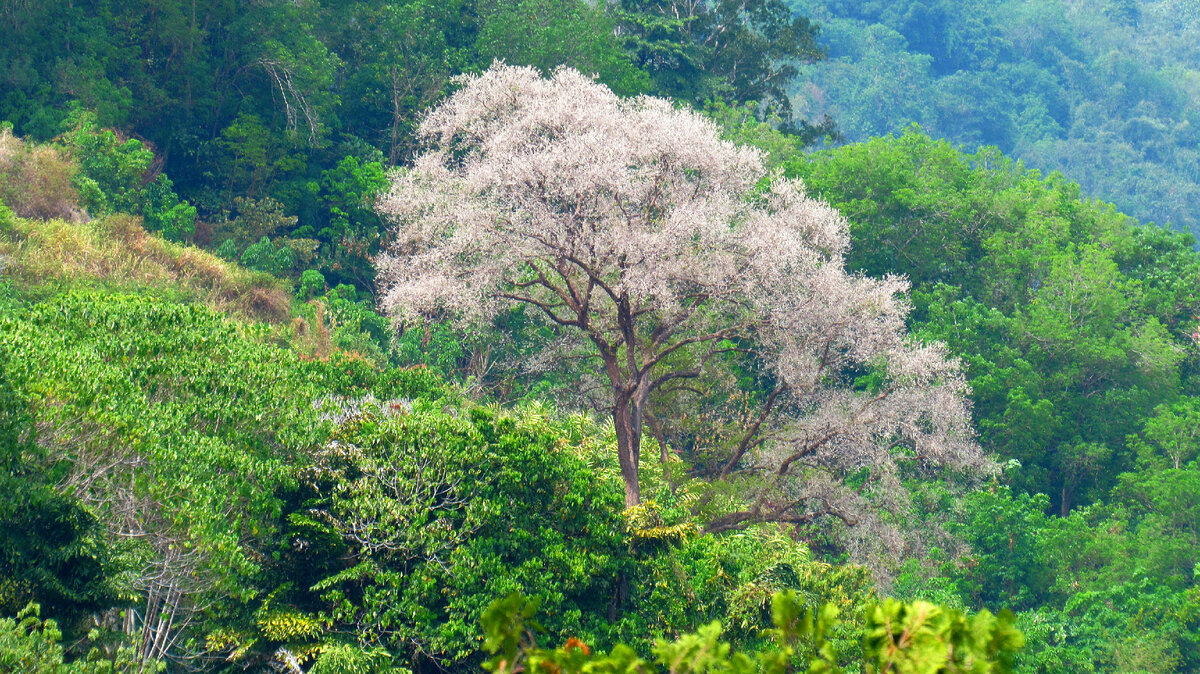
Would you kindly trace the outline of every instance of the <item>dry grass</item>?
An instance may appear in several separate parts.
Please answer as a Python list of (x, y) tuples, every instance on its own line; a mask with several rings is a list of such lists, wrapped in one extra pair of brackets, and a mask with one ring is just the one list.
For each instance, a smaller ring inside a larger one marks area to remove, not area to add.
[(68, 287), (82, 284), (119, 290), (150, 291), (205, 304), (223, 312), (244, 319), (269, 322), (286, 332), (291, 331), (291, 294), (284, 281), (240, 267), (197, 248), (176, 244), (144, 231), (140, 218), (118, 214), (91, 222), (79, 204), (79, 196), (71, 182), (78, 169), (68, 156), (54, 146), (31, 144), (13, 136), (8, 128), (0, 128), (0, 200), (21, 219), (0, 228), (0, 274), (28, 289)]
[(63, 152), (51, 146), (29, 144), (13, 136), (8, 129), (0, 129), (0, 199), (20, 217), (80, 221), (87, 218), (79, 203), (79, 197), (71, 182), (78, 168)]
[(0, 236), (0, 257), (4, 258), (3, 273), (25, 287), (55, 285), (91, 285), (118, 288), (148, 288), (180, 295), (182, 299), (202, 302), (220, 311), (246, 319), (278, 324), (287, 320), (291, 313), (290, 293), (282, 281), (268, 275), (247, 270), (199, 249), (169, 242), (144, 230), (139, 218), (121, 214), (90, 222), (70, 222), (63, 220), (18, 220), (8, 233)]

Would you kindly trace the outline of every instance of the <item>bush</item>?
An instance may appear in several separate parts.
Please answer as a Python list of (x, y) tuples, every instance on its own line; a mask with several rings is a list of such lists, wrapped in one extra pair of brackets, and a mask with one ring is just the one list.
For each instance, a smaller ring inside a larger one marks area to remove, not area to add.
[(83, 216), (79, 196), (73, 182), (78, 172), (76, 165), (58, 149), (48, 146), (34, 146), (13, 136), (8, 128), (0, 128), (0, 199), (22, 218), (80, 220)]
[(60, 642), (62, 634), (53, 620), (40, 621), (40, 606), (32, 604), (20, 611), (15, 620), (10, 618), (0, 619), (0, 670), (11, 672), (25, 672), (31, 674), (57, 674), (61, 672), (72, 672), (80, 670), (63, 666), (63, 650)]
[(625, 544), (620, 514), (621, 491), (613, 480), (599, 479), (583, 460), (571, 452), (555, 423), (534, 411), (516, 417), (477, 407), (450, 407), (443, 400), (334, 400), (329, 414), (344, 420), (328, 445), (314, 456), (289, 515), (289, 540), (304, 540), (304, 551), (284, 550), (279, 575), (295, 585), (286, 597), (295, 607), (317, 607), (333, 621), (332, 633), (352, 632), (364, 643), (378, 644), (407, 659), (470, 670), (477, 662), (474, 629), (489, 601), (515, 590), (537, 595), (553, 613), (552, 628), (561, 633), (604, 634), (605, 615), (618, 583)]
[(303, 299), (311, 299), (324, 293), (326, 288), (326, 284), (324, 276), (318, 270), (312, 269), (308, 269), (301, 274), (300, 281), (299, 295)]
[(10, 230), (15, 224), (15, 215), (1, 198), (0, 201), (0, 232)]
[(136, 139), (121, 140), (114, 132), (97, 127), (95, 114), (76, 108), (66, 121), (69, 130), (61, 137), (79, 166), (79, 171), (72, 176), (72, 183), (83, 196), (83, 204), (93, 216), (124, 213), (142, 216), (148, 230), (159, 232), (166, 238), (177, 240), (193, 234), (197, 210), (175, 194), (172, 181), (165, 175), (156, 172), (154, 152)]
[(112, 674), (125, 673), (150, 674), (165, 670), (165, 665), (155, 661), (138, 663), (131, 648), (118, 648), (111, 656), (94, 648), (85, 659), (68, 663), (64, 662), (64, 652), (60, 642), (63, 636), (54, 620), (40, 621), (40, 606), (32, 603), (18, 613), (15, 620), (11, 618), (0, 619), (0, 671), (27, 674)]
[(291, 268), (295, 261), (294, 253), (287, 247), (278, 247), (270, 241), (269, 237), (263, 236), (258, 242), (251, 245), (243, 252), (240, 258), (241, 264), (247, 268), (271, 274), (277, 276), (282, 276)]

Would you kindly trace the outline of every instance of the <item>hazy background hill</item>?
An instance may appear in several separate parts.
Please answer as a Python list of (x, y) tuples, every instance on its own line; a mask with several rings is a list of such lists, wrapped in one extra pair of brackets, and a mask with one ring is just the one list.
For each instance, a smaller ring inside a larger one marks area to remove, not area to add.
[(1064, 0), (788, 0), (794, 10), (821, 25), (820, 44), (828, 50), (829, 59), (807, 66), (794, 87), (794, 104), (800, 116), (832, 115), (848, 142), (894, 132), (917, 122), (930, 134), (967, 146), (994, 145), (1036, 169), (1062, 171), (1090, 196), (1109, 201), (1140, 220), (1171, 224), (1195, 232), (1200, 231), (1200, 165), (1197, 145), (1200, 136), (1200, 3), (1188, 0), (1106, 0), (1087, 2)]

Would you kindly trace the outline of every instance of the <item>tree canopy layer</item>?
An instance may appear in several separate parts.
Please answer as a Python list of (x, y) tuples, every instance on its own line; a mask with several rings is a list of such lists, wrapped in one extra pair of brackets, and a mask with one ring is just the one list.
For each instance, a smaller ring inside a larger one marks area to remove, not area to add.
[(1194, 392), (1196, 355), (1192, 336), (1200, 306), (1195, 283), (1200, 278), (1191, 237), (1154, 226), (1138, 226), (1107, 204), (1080, 201), (1079, 188), (1055, 174), (1046, 179), (988, 149), (969, 156), (917, 132), (795, 158), (787, 167), (848, 216), (855, 239), (848, 264), (871, 274), (904, 273), (915, 282), (913, 323), (918, 333), (942, 339), (967, 361), (977, 423), (985, 449), (1023, 465), (1013, 478), (1021, 490), (1046, 493), (1063, 515), (1075, 505), (1103, 499), (1121, 472), (1135, 465), (1131, 439), (1157, 406)]
[[(7, 2), (0, 10), (0, 119), (14, 124), (17, 135), (43, 141), (63, 135), (92, 179), (127, 184), (117, 202), (88, 204), (89, 210), (117, 209), (145, 216), (148, 225), (172, 238), (194, 240), (250, 267), (294, 277), (312, 267), (332, 282), (371, 291), (371, 256), (379, 251), (385, 231), (370, 205), (383, 187), (384, 168), (403, 164), (420, 150), (415, 132), (421, 113), (452, 89), (452, 76), (487, 69), (495, 60), (551, 71), (561, 65), (576, 67), (623, 95), (656, 92), (700, 105), (710, 99), (763, 102), (762, 113), (801, 127), (805, 121), (791, 115), (785, 90), (800, 64), (821, 57), (813, 39), (818, 29), (779, 2), (596, 3), (585, 0), (264, 0), (134, 2), (87, 0), (69, 3)], [(280, 213), (268, 229), (249, 221), (272, 208)], [(110, 161), (111, 175), (98, 172), (99, 160)]]

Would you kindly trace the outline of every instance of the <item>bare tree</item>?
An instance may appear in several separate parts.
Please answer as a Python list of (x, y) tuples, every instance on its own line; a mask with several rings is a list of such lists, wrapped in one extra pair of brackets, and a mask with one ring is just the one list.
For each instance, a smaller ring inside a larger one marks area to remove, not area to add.
[(757, 375), (752, 410), (724, 444), (713, 477), (757, 476), (746, 508), (714, 519), (711, 531), (739, 528), (756, 521), (800, 522), (827, 513), (851, 519), (843, 509), (858, 493), (839, 486), (847, 472), (870, 470), (869, 485), (885, 484), (897, 472), (898, 460), (980, 466), (986, 463), (971, 436), (963, 377), (938, 345), (917, 344), (905, 336), (907, 282), (899, 278), (873, 279), (845, 272), (843, 260), (849, 244), (847, 223), (832, 207), (806, 196), (801, 183), (764, 172), (759, 152), (722, 141), (712, 121), (663, 99), (621, 99), (580, 73), (564, 68), (545, 80), (532, 69), (498, 65), (482, 75), (460, 78), (461, 89), (425, 118), (419, 131), (432, 148), (398, 174), (379, 209), (395, 223), (395, 239), (377, 261), (384, 308), (404, 321), (448, 319), (479, 326), (515, 303), (534, 307), (562, 332), (585, 338), (608, 390), (604, 407), (614, 420), (627, 506), (640, 503), (639, 462), (644, 429), (667, 424), (679, 408), (661, 408), (734, 381), (729, 368), (751, 368)]

